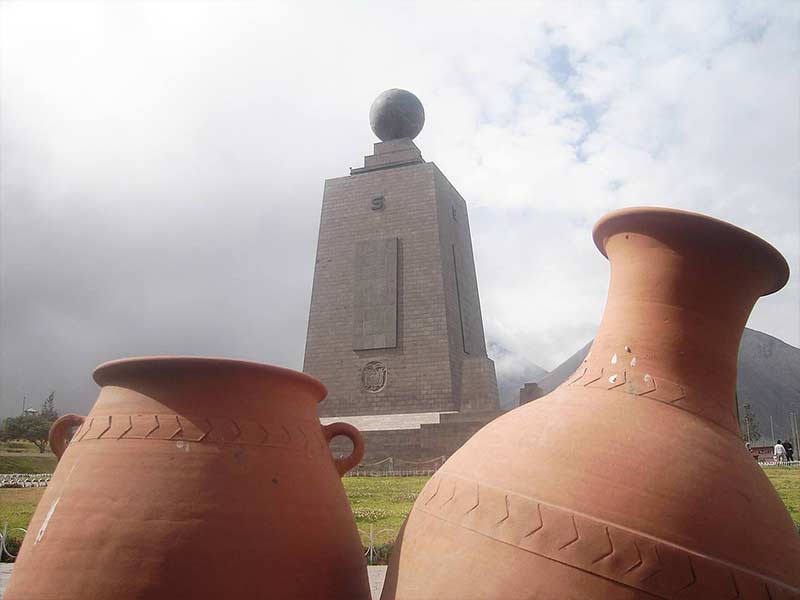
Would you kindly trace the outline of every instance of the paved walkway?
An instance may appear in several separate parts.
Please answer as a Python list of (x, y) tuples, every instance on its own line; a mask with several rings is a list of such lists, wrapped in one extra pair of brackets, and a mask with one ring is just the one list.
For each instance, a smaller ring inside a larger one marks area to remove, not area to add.
[(387, 566), (368, 566), (368, 571), (372, 595), (373, 600), (379, 600), (386, 574)]
[[(368, 571), (373, 600), (379, 599), (384, 580), (387, 566), (369, 566)], [(11, 574), (13, 563), (0, 563), (0, 600), (2, 600), (3, 594)]]
[(0, 600), (2, 599), (4, 591), (8, 583), (13, 565), (12, 563), (0, 563)]

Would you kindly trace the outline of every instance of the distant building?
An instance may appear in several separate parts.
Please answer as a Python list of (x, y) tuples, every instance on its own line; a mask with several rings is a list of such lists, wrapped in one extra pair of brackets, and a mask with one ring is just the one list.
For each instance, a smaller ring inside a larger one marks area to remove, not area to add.
[(773, 444), (768, 446), (751, 446), (750, 452), (754, 459), (758, 460), (760, 462), (772, 461), (774, 457), (774, 448)]
[(520, 394), (519, 405), (522, 405), (537, 399), (544, 395), (543, 390), (535, 383), (525, 383), (520, 390)]

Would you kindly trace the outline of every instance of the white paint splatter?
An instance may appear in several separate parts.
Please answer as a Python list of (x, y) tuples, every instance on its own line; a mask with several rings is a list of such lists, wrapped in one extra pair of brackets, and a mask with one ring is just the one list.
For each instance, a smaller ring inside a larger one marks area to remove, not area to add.
[(626, 352), (630, 353), (631, 352), (631, 348), (630, 347), (626, 345), (624, 348)]
[(77, 458), (75, 462), (71, 468), (65, 481), (65, 486), (67, 482), (68, 482), (77, 466), (81, 458)]
[(610, 383), (615, 383), (619, 375), (615, 374), (611, 376), (608, 379)]
[(60, 500), (59, 496), (52, 504), (49, 510), (46, 515), (44, 520), (38, 532), (35, 540), (34, 545), (39, 543), (42, 539), (47, 528), (50, 520), (54, 513), (57, 505)]
[(648, 382), (652, 381), (652, 376), (649, 374), (645, 374), (643, 378), (644, 380), (644, 381)]
[(633, 357), (630, 362), (630, 364), (632, 367), (636, 366), (638, 362), (637, 357)]
[(617, 364), (618, 360), (618, 357), (616, 353), (611, 357), (611, 364)]

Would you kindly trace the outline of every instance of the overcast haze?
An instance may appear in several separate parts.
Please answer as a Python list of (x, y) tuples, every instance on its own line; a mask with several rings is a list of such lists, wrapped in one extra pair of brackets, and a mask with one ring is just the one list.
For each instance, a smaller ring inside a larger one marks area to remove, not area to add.
[(90, 374), (96, 364), (117, 357), (147, 354), (191, 354), (242, 357), (301, 369), (324, 179), (347, 175), (373, 148), (367, 110), (382, 90), (397, 86), (415, 92), (426, 108), (426, 126), (416, 141), (426, 160), (435, 161), (468, 202), (486, 335), (501, 377), (523, 377), (537, 364), (551, 370), (594, 336), (606, 298), (608, 266), (591, 241), (591, 226), (602, 214), (618, 207), (653, 204), (693, 210), (730, 221), (767, 239), (785, 255), (794, 272), (785, 290), (759, 301), (748, 326), (800, 346), (800, 249), (799, 2), (541, 3), (369, 3), (0, 2), (0, 417), (19, 412), (24, 394), (35, 407), (54, 389), (59, 411), (87, 412), (97, 395)]

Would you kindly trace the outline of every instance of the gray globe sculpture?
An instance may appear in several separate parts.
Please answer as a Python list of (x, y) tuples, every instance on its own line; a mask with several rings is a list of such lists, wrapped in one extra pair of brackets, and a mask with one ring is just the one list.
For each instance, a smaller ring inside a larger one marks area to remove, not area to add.
[(415, 138), (423, 128), (425, 117), (423, 105), (415, 95), (405, 90), (399, 89), (391, 89), (383, 92), (375, 99), (370, 110), (370, 125), (374, 133), (380, 140), (385, 141), (403, 138)]

